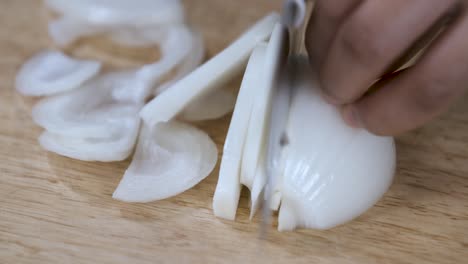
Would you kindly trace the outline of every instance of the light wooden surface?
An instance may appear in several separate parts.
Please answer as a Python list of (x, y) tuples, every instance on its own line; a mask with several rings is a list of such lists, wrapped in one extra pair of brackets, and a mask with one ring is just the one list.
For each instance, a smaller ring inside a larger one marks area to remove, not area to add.
[[(46, 33), (46, 14), (39, 1), (23, 0), (0, 0), (0, 263), (262, 263), (468, 263), (468, 97), (464, 99), (447, 114), (422, 129), (397, 138), (398, 169), (395, 181), (389, 192), (376, 206), (353, 222), (328, 231), (305, 230), (288, 233), (271, 232), (267, 241), (258, 241), (258, 219), (248, 222), (247, 195), (243, 195), (236, 223), (214, 218), (211, 208), (212, 197), (217, 179), (216, 171), (196, 187), (172, 199), (145, 204), (127, 204), (112, 200), (111, 196), (129, 161), (109, 164), (80, 162), (44, 152), (35, 141), (41, 130), (31, 122), (30, 110), (35, 100), (18, 95), (14, 89), (14, 76), (21, 63), (38, 51), (51, 45)], [(190, 20), (203, 31), (210, 56), (223, 48), (251, 23), (279, 5), (279, 1), (265, 0), (243, 0), (237, 1), (215, 0), (186, 0)], [(230, 118), (225, 119), (201, 124), (221, 148)]]

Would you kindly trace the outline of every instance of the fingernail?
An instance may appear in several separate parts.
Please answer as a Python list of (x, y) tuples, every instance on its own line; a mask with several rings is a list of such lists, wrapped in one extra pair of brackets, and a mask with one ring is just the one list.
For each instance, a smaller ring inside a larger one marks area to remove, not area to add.
[(343, 107), (341, 112), (344, 120), (349, 126), (356, 128), (363, 128), (362, 123), (356, 108), (351, 105), (347, 105)]

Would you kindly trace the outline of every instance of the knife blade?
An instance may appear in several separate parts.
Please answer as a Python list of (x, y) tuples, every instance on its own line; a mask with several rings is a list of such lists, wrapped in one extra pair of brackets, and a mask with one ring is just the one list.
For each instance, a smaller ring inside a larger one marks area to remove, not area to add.
[(272, 211), (270, 207), (275, 188), (277, 181), (280, 164), (280, 159), (279, 155), (284, 147), (287, 146), (289, 140), (287, 135), (286, 128), (291, 101), (295, 79), (294, 77), (295, 73), (296, 61), (295, 57), (299, 54), (302, 46), (302, 30), (307, 11), (306, 0), (286, 0), (283, 4), (281, 16), (281, 23), (288, 30), (289, 44), (288, 58), (286, 61), (288, 65), (284, 65), (283, 69), (288, 71), (288, 79), (283, 81), (288, 82), (288, 85), (278, 83), (275, 88), (271, 111), (269, 119), (269, 126), (267, 132), (267, 142), (265, 171), (266, 177), (266, 182), (264, 192), (264, 203), (262, 207), (262, 216), (260, 226), (260, 238), (266, 238), (268, 229), (271, 225)]

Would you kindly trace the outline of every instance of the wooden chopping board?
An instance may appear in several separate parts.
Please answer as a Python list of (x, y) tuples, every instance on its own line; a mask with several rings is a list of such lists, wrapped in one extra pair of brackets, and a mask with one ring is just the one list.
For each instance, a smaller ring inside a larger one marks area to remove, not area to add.
[[(376, 206), (351, 223), (326, 231), (303, 230), (283, 233), (272, 231), (266, 241), (258, 240), (258, 219), (248, 221), (248, 193), (243, 194), (235, 223), (214, 218), (211, 207), (218, 168), (205, 180), (194, 188), (174, 198), (146, 204), (130, 204), (114, 201), (111, 196), (129, 162), (107, 163), (82, 162), (58, 156), (40, 149), (36, 139), (42, 130), (31, 121), (31, 107), (36, 100), (19, 95), (14, 89), (14, 77), (20, 65), (29, 57), (43, 49), (51, 46), (46, 30), (47, 14), (40, 1), (20, 0), (0, 0), (0, 136), (0, 263), (281, 263), (468, 263), (468, 98), (466, 97), (447, 114), (423, 128), (397, 138), (398, 168), (394, 184), (386, 195)], [(203, 32), (209, 57), (221, 50), (257, 19), (280, 6), (280, 1), (264, 0), (192, 0), (185, 1), (190, 21)], [(199, 124), (216, 142), (221, 151), (230, 116), (220, 120)], [(122, 65), (145, 61), (146, 56), (119, 51), (128, 58)], [(86, 48), (76, 47), (71, 53), (86, 54)]]

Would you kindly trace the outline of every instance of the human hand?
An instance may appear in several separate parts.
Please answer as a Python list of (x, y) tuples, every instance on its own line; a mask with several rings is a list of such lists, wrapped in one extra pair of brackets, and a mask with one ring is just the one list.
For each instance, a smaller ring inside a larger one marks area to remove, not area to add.
[[(443, 0), (317, 0), (306, 34), (306, 44), (312, 64), (317, 67), (325, 98), (332, 103), (341, 106), (343, 118), (352, 126), (365, 128), (371, 132), (380, 135), (395, 135), (420, 126), (446, 110), (454, 100), (460, 97), (468, 85), (468, 26), (467, 1)], [(441, 23), (445, 26), (419, 57), (414, 66), (395, 72), (395, 68), (407, 52), (421, 47), (416, 45), (438, 30)], [(368, 93), (370, 86), (378, 88)]]

